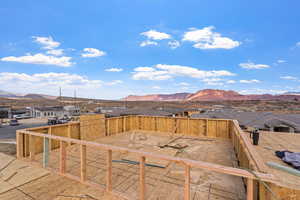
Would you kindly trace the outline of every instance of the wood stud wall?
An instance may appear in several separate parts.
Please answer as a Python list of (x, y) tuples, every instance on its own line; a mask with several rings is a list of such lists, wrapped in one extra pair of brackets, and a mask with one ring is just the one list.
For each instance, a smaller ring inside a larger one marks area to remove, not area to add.
[[(75, 122), (67, 124), (27, 129), (27, 130), (56, 136), (61, 136), (76, 139), (90, 138), (108, 136), (122, 133), (123, 132), (139, 130), (155, 132), (163, 134), (169, 133), (180, 134), (195, 136), (205, 136), (215, 138), (220, 138), (231, 139), (240, 167), (261, 172), (265, 172), (265, 166), (255, 158), (255, 154), (251, 148), (251, 143), (242, 135), (242, 131), (235, 120), (217, 119), (199, 119), (164, 117), (140, 116), (129, 116), (109, 118), (99, 117), (92, 123), (88, 123), (88, 117), (83, 117), (80, 122)], [(66, 142), (58, 141), (51, 139), (38, 137), (21, 133), (21, 131), (17, 131), (17, 157), (20, 158), (29, 156), (31, 160), (35, 160), (35, 154), (43, 152), (43, 165), (47, 168), (50, 150), (60, 148), (60, 173), (64, 175), (66, 166)], [(249, 179), (244, 179), (247, 186), (247, 199), (252, 199), (271, 200), (272, 197), (264, 185), (255, 180)], [(112, 159), (112, 151), (108, 149), (107, 162), (107, 191), (112, 192), (112, 167), (111, 163)], [(144, 167), (145, 157), (141, 157), (140, 164), (140, 199), (144, 199), (146, 192), (144, 186), (145, 179), (144, 172)], [(81, 180), (83, 183), (86, 179), (86, 146), (81, 145)], [(267, 183), (278, 195), (283, 196), (293, 193), (300, 194), (300, 190), (293, 190), (288, 188), (284, 188)], [(190, 167), (186, 166), (185, 196), (190, 196), (190, 179), (189, 175), (190, 171)], [(89, 117), (95, 117), (91, 115)]]

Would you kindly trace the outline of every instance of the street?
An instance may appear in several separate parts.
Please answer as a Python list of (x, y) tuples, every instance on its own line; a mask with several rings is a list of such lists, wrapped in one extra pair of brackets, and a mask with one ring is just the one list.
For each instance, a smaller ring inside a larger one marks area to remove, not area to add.
[(16, 137), (16, 130), (27, 128), (37, 127), (39, 126), (43, 126), (47, 125), (47, 119), (39, 119), (33, 118), (31, 119), (27, 119), (19, 120), (20, 125), (17, 126), (3, 125), (0, 127), (0, 140), (5, 139), (15, 139)]

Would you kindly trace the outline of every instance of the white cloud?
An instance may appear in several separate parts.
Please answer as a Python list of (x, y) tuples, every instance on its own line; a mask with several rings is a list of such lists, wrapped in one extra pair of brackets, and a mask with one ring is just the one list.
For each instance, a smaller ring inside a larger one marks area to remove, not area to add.
[(183, 86), (189, 86), (190, 84), (185, 82), (181, 82), (176, 85)]
[(209, 71), (199, 70), (199, 69), (187, 66), (175, 65), (158, 64), (153, 67), (139, 67), (135, 68), (133, 74), (132, 78), (135, 80), (165, 80), (170, 79), (177, 76), (187, 77), (201, 79), (217, 77), (228, 76), (234, 76), (235, 74), (225, 70), (213, 70)]
[(217, 86), (218, 85), (219, 86), (224, 85), (223, 81), (222, 83), (223, 79), (217, 78), (206, 78), (201, 81), (203, 82), (207, 85)]
[(233, 84), (237, 82), (234, 80), (229, 80), (225, 83), (229, 84)]
[(205, 27), (202, 29), (191, 28), (189, 31), (185, 32), (182, 41), (188, 41), (196, 43), (192, 46), (195, 48), (204, 49), (231, 49), (237, 47), (241, 44), (241, 42), (235, 41), (227, 37), (223, 37), (220, 33), (214, 32), (213, 31), (214, 27), (212, 26), (208, 26), (210, 27)]
[(158, 43), (154, 41), (147, 40), (142, 42), (141, 41), (140, 46), (143, 47), (153, 45), (153, 46), (157, 46), (158, 44)]
[(29, 54), (28, 54), (24, 56), (16, 57), (14, 56), (4, 57), (0, 59), (1, 61), (12, 62), (16, 62), (32, 64), (50, 65), (54, 65), (64, 67), (68, 67), (73, 65), (74, 63), (71, 62), (71, 57), (65, 57), (67, 56), (60, 57), (50, 56), (40, 53), (36, 54), (33, 55)]
[(160, 90), (162, 88), (159, 86), (153, 86), (152, 89)]
[(105, 71), (110, 72), (120, 72), (124, 70), (121, 68), (107, 68), (109, 69), (105, 69)]
[(41, 44), (43, 47), (43, 49), (53, 49), (58, 47), (59, 45), (60, 47), (60, 43), (56, 41), (55, 42), (51, 36), (47, 37), (45, 37), (33, 36), (35, 42)]
[(243, 95), (252, 94), (282, 94), (288, 91), (284, 90), (280, 90), (266, 89), (260, 89), (256, 88), (254, 89), (248, 89), (239, 91), (240, 94), (245, 94)]
[(298, 42), (297, 41), (296, 46), (300, 47), (300, 42)]
[(86, 90), (98, 88), (103, 85), (103, 81), (99, 80), (91, 80), (86, 77), (79, 75), (75, 74), (63, 73), (53, 73), (55, 72), (47, 73), (35, 73), (37, 74), (16, 73), (2, 72), (0, 75), (0, 83), (4, 88), (8, 88), (13, 91), (20, 92), (30, 89), (30, 92), (35, 93), (40, 93), (53, 94), (57, 95), (59, 86), (65, 90), (69, 90), (73, 91), (75, 89), (79, 89)]
[(82, 53), (81, 56), (84, 57), (98, 57), (106, 55), (106, 54), (105, 52), (95, 48), (85, 48), (82, 50), (86, 53)]
[(261, 81), (254, 79), (250, 80), (240, 80), (240, 83), (250, 84), (253, 83), (260, 83)]
[(239, 66), (245, 69), (263, 69), (270, 68), (270, 66), (265, 64), (256, 64), (252, 62), (249, 62), (245, 63), (240, 63)]
[(282, 76), (279, 78), (286, 80), (298, 80), (298, 78), (293, 76)]
[(170, 39), (171, 37), (172, 36), (166, 33), (160, 32), (159, 32), (155, 30), (149, 30), (149, 31), (141, 33), (141, 35), (145, 36), (149, 39), (155, 40), (159, 40)]
[(176, 40), (172, 40), (174, 41), (169, 41), (168, 44), (171, 49), (175, 49), (179, 47), (180, 46), (180, 42)]
[(122, 84), (124, 82), (121, 80), (113, 80), (113, 81), (105, 83), (105, 85), (111, 86), (119, 84)]
[(286, 63), (286, 60), (282, 60), (281, 59), (277, 60), (277, 63)]
[(45, 53), (57, 56), (61, 56), (64, 52), (64, 50), (62, 49), (51, 49), (53, 50), (49, 50)]
[(151, 72), (156, 70), (152, 67), (138, 67), (134, 69), (134, 71), (139, 72)]

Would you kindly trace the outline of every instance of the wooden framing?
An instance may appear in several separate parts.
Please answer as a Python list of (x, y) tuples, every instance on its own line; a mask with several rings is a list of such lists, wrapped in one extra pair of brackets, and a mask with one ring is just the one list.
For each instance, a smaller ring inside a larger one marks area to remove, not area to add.
[[(109, 193), (113, 191), (112, 184), (112, 151), (122, 151), (138, 154), (140, 161), (139, 197), (142, 199), (146, 197), (145, 178), (145, 159), (152, 158), (179, 163), (185, 165), (185, 174), (184, 193), (185, 199), (191, 198), (190, 183), (190, 172), (191, 168), (199, 168), (230, 175), (243, 177), (247, 186), (247, 200), (256, 199), (258, 195), (263, 197), (262, 192), (267, 192), (263, 185), (256, 180), (258, 176), (260, 181), (264, 181), (275, 187), (278, 181), (272, 174), (266, 174), (267, 168), (260, 156), (254, 148), (246, 134), (240, 128), (237, 120), (213, 119), (191, 119), (176, 117), (177, 118), (165, 117), (139, 116), (127, 116), (125, 117), (109, 118), (105, 119), (105, 135), (107, 136), (119, 133), (123, 131), (143, 130), (152, 131), (163, 134), (167, 132), (172, 133), (187, 135), (226, 138), (231, 140), (238, 158), (240, 167), (249, 169), (247, 170), (223, 166), (211, 163), (191, 160), (177, 157), (167, 156), (116, 146), (96, 143), (92, 141), (80, 140), (80, 131), (74, 139), (72, 130), (79, 130), (80, 124), (77, 122), (70, 124), (32, 128), (27, 130), (18, 130), (16, 135), (17, 145), (17, 157), (20, 158), (29, 156), (30, 160), (35, 160), (34, 155), (43, 151), (43, 166), (48, 167), (49, 154), (50, 148), (60, 148), (60, 158), (59, 173), (65, 176), (70, 176), (66, 172), (66, 144), (76, 144), (80, 145), (80, 176), (77, 180), (87, 184), (86, 175), (86, 148), (97, 148), (107, 151), (107, 162), (106, 189)], [(50, 144), (50, 141), (57, 143), (57, 145)], [(66, 131), (60, 134), (59, 130)]]
[[(141, 157), (140, 162), (140, 199), (144, 199), (146, 190), (145, 185), (145, 161), (147, 157), (154, 158), (171, 161), (172, 162), (181, 163), (185, 165), (185, 181), (184, 192), (185, 200), (190, 199), (190, 168), (192, 167), (205, 169), (217, 172), (246, 178), (248, 183), (248, 187), (247, 191), (252, 194), (247, 194), (247, 200), (253, 199), (253, 180), (256, 180), (258, 176), (261, 180), (273, 183), (276, 183), (277, 181), (272, 175), (268, 174), (261, 173), (255, 172), (250, 172), (246, 170), (214, 164), (200, 161), (196, 161), (177, 157), (163, 155), (137, 150), (121, 147), (105, 144), (95, 143), (95, 142), (72, 139), (66, 137), (56, 136), (44, 134), (28, 131), (19, 131), (18, 134), (22, 134), (45, 138), (44, 141), (46, 141), (50, 139), (68, 143), (69, 142), (81, 145), (80, 146), (80, 158), (81, 162), (80, 175), (80, 182), (86, 182), (86, 150), (87, 146), (107, 150), (108, 154), (107, 159), (107, 191), (112, 191), (112, 151), (125, 151), (138, 154)], [(64, 145), (63, 144), (61, 152), (63, 152)], [(65, 161), (61, 157), (60, 162)], [(59, 166), (63, 166), (62, 162)]]

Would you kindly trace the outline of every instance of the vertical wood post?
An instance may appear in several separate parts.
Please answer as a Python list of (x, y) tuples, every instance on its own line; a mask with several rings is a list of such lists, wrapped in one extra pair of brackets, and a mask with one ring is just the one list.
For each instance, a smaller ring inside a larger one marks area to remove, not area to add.
[(253, 198), (254, 188), (254, 180), (250, 178), (248, 178), (247, 181), (247, 200), (253, 200), (254, 196)]
[[(68, 127), (67, 132), (68, 138), (72, 138), (71, 131), (71, 125), (72, 124), (68, 123)], [(71, 145), (71, 142), (67, 143), (70, 145)]]
[(112, 150), (108, 150), (107, 155), (107, 168), (106, 183), (106, 190), (109, 192), (113, 191), (112, 190)]
[(80, 172), (81, 176), (80, 176), (81, 178), (81, 182), (85, 182), (86, 178), (86, 145), (80, 145), (80, 153), (81, 165), (80, 170), (81, 168), (81, 174)]
[(187, 134), (190, 135), (190, 122), (188, 117), (187, 120)]
[(66, 170), (66, 143), (64, 141), (60, 141), (60, 173), (64, 174)]
[(16, 140), (17, 154), (17, 158), (23, 158), (24, 156), (24, 134), (18, 131), (16, 133)]
[(43, 166), (44, 168), (48, 166), (49, 156), (49, 138), (45, 137), (44, 136), (43, 145)]
[[(49, 145), (48, 146), (50, 145), (49, 151), (51, 151), (52, 147), (52, 140), (48, 138), (47, 137)], [(48, 128), (48, 134), (51, 135), (52, 135), (52, 128), (50, 125)]]
[(107, 128), (106, 133), (107, 131), (106, 135), (109, 136), (110, 134), (109, 129), (110, 131), (110, 122), (109, 124), (110, 120), (108, 117), (107, 121), (107, 125), (106, 130)]
[(140, 181), (139, 180), (140, 184), (140, 200), (144, 200), (145, 198), (145, 191), (146, 193), (145, 186), (145, 161), (146, 159), (143, 155), (140, 159), (140, 172), (139, 176), (140, 175), (139, 179)]
[(32, 162), (35, 158), (35, 145), (36, 147), (35, 142), (35, 136), (31, 135), (29, 137), (29, 145), (30, 159)]
[(126, 130), (126, 116), (124, 116), (123, 119), (123, 131), (121, 132), (125, 132)]
[(190, 200), (190, 167), (189, 165), (185, 165), (185, 179), (184, 194), (184, 200)]
[(121, 118), (116, 118), (116, 132), (115, 133), (117, 134), (119, 130), (119, 119)]
[(206, 136), (210, 135), (209, 134), (209, 129), (208, 131), (209, 125), (209, 121), (210, 120), (206, 119)]

